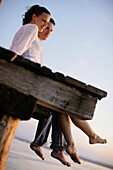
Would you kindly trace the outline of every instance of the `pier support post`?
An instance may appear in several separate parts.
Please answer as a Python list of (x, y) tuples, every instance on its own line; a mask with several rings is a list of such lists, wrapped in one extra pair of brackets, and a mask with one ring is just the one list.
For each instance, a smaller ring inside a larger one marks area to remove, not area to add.
[(12, 116), (4, 114), (5, 115), (0, 115), (0, 168), (1, 170), (5, 170), (5, 168), (7, 161), (10, 148), (11, 145), (16, 131), (18, 124), (20, 119), (12, 117)]

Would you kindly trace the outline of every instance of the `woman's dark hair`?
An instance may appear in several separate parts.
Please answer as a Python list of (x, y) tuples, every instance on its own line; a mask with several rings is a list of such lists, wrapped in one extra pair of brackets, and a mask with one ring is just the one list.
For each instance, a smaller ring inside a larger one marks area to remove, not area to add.
[(53, 18), (50, 18), (50, 22), (55, 26), (56, 24)]
[(25, 14), (23, 18), (23, 25), (30, 23), (30, 22), (32, 19), (32, 15), (35, 14), (36, 14), (37, 17), (43, 13), (43, 12), (48, 14), (51, 15), (49, 11), (44, 7), (42, 7), (38, 5), (35, 5), (33, 6), (29, 9), (28, 10)]

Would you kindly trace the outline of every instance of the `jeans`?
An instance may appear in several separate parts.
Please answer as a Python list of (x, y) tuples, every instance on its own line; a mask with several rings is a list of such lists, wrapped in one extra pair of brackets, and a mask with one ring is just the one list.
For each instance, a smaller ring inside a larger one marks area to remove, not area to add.
[(52, 149), (58, 151), (63, 151), (65, 149), (66, 143), (64, 136), (59, 125), (57, 113), (53, 112), (55, 113), (50, 113), (49, 118), (44, 120), (43, 118), (43, 120), (39, 120), (39, 123), (38, 124), (36, 133), (34, 141), (31, 144), (31, 145), (36, 146), (42, 146), (46, 144), (47, 142), (47, 140), (50, 130), (52, 124), (52, 143), (50, 147)]

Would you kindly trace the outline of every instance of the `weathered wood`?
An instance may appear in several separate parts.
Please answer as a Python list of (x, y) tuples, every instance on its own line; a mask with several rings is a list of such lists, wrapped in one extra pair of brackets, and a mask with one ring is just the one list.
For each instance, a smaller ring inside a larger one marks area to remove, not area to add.
[[(27, 70), (22, 67), (17, 66), (12, 63), (8, 63), (7, 61), (1, 60), (0, 65), (0, 82), (3, 84), (10, 86), (11, 88), (16, 90), (28, 97), (31, 95), (34, 101), (37, 100), (41, 102), (37, 104), (39, 104), (50, 109), (56, 110), (57, 111), (74, 115), (81, 118), (82, 119), (90, 119), (93, 117), (93, 113), (94, 111), (97, 98), (96, 97), (92, 97), (90, 94), (86, 93), (86, 91), (72, 87), (71, 87), (60, 82), (43, 76), (37, 75)], [(14, 110), (11, 112), (15, 112)], [(19, 98), (19, 97), (20, 96), (16, 97)]]
[(0, 168), (1, 170), (5, 170), (5, 168), (9, 152), (10, 147), (13, 139), (14, 137), (15, 132), (19, 121), (20, 119), (15, 118), (9, 115), (5, 115), (5, 114), (2, 116), (0, 116)]
[[(55, 110), (55, 111), (73, 115), (81, 119), (92, 119), (93, 117), (94, 112), (97, 100), (102, 98), (106, 96), (107, 94), (106, 92), (89, 85), (88, 86), (84, 83), (74, 79), (68, 76), (65, 77), (63, 74), (59, 73), (52, 73), (52, 71), (46, 67), (45, 66), (41, 68), (39, 64), (34, 63), (19, 56), (11, 63), (10, 60), (14, 54), (14, 53), (10, 52), (7, 50), (0, 48), (0, 85), (4, 85), (9, 87), (8, 88), (12, 89), (20, 94), (24, 95), (26, 102), (24, 103), (27, 103), (27, 99), (31, 101), (32, 105), (32, 107), (36, 100), (37, 100), (37, 104), (42, 108), (43, 107), (49, 110)], [(3, 105), (2, 109), (3, 111), (5, 107), (2, 101), (1, 100), (2, 105)], [(15, 112), (14, 108), (9, 112), (11, 113)], [(21, 105), (25, 106), (22, 101), (21, 101), (19, 105)], [(8, 102), (5, 97), (6, 104)], [(18, 107), (15, 106), (16, 111)], [(47, 115), (48, 117), (48, 111), (47, 113), (46, 117)], [(26, 113), (24, 112), (23, 116)], [(33, 116), (32, 113), (31, 116)]]
[[(57, 81), (59, 81), (65, 84), (75, 87), (83, 89), (88, 90), (86, 84), (71, 77), (67, 76), (66, 77), (61, 73), (57, 73), (59, 72), (54, 73), (48, 68), (44, 66), (42, 67), (39, 66), (41, 65), (33, 62), (32, 62), (29, 60), (24, 59), (22, 56), (18, 56), (13, 62), (13, 64), (24, 67), (26, 69), (27, 69), (32, 72), (39, 75), (49, 77), (47, 78), (51, 78)], [(0, 48), (0, 59), (3, 59), (9, 62), (10, 62), (11, 58), (15, 55), (15, 53), (5, 49), (1, 47)], [(96, 90), (95, 92), (95, 87), (94, 87), (90, 85), (87, 85), (92, 87), (92, 88), (91, 92), (89, 89), (89, 93), (91, 93), (99, 97), (100, 99), (107, 96), (107, 92), (104, 91), (100, 89), (98, 89), (98, 94)]]

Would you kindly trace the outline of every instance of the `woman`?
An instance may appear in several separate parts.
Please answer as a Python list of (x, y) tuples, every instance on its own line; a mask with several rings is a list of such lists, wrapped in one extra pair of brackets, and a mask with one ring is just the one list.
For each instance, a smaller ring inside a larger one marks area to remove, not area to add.
[(12, 51), (16, 53), (17, 54), (10, 60), (13, 61), (17, 56), (17, 55), (21, 55), (25, 58), (30, 60), (34, 62), (42, 64), (42, 58), (40, 54), (42, 50), (41, 44), (39, 39), (38, 38), (38, 31), (42, 32), (45, 27), (47, 26), (50, 19), (50, 12), (45, 8), (38, 5), (34, 5), (26, 12), (24, 17), (23, 20), (23, 25), (15, 35), (11, 46), (10, 49)]

